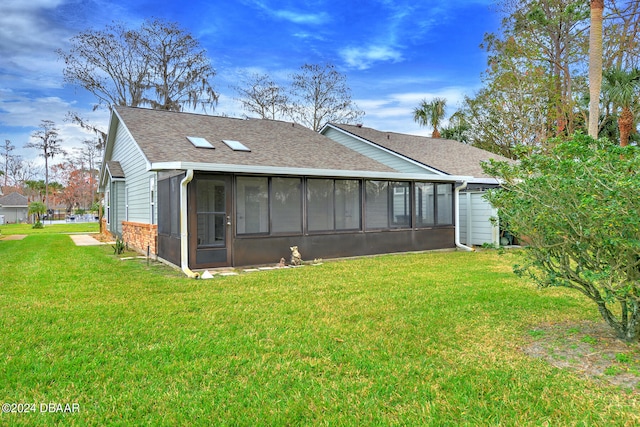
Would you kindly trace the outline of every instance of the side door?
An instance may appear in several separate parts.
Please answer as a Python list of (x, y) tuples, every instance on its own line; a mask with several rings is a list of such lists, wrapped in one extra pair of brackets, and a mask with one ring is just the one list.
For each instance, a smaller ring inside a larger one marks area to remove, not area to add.
[(223, 267), (231, 265), (231, 182), (231, 177), (227, 175), (203, 174), (198, 174), (190, 184), (188, 205), (189, 225), (189, 264), (192, 269)]

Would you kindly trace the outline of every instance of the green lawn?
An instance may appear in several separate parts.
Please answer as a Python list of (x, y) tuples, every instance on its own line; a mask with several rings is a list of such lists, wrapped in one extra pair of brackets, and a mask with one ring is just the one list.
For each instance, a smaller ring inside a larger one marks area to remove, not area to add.
[(57, 223), (51, 224), (44, 222), (44, 227), (40, 229), (34, 229), (32, 224), (6, 224), (0, 226), (0, 237), (3, 235), (30, 234), (41, 234), (64, 233), (94, 233), (99, 232), (99, 225), (97, 222), (75, 223), (67, 223), (61, 224)]
[[(36, 404), (36, 413), (0, 413), (0, 425), (244, 425), (249, 426), (312, 425), (351, 426), (374, 425), (621, 425), (640, 422), (640, 398), (636, 394), (584, 378), (525, 355), (521, 350), (539, 323), (598, 318), (594, 308), (577, 295), (560, 290), (541, 291), (511, 274), (511, 255), (500, 256), (495, 252), (441, 252), (376, 257), (204, 280), (191, 280), (163, 265), (138, 260), (120, 261), (110, 246), (76, 247), (65, 234), (37, 233), (18, 241), (0, 240), (0, 403)], [(67, 414), (41, 413), (42, 403), (78, 405), (79, 412)]]

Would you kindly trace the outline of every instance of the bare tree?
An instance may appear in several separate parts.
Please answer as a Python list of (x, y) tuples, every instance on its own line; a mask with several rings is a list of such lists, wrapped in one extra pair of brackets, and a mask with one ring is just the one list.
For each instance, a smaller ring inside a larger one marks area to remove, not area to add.
[(603, 62), (602, 66), (603, 70), (616, 68), (629, 69), (640, 67), (640, 0), (607, 0), (604, 4), (605, 8), (603, 20)]
[(81, 86), (95, 95), (98, 100), (98, 104), (112, 104), (136, 107), (142, 104), (144, 88), (148, 79), (148, 66), (147, 59), (134, 54), (133, 38), (130, 30), (126, 29), (122, 24), (107, 25), (104, 30), (86, 30), (71, 38), (71, 48), (69, 52), (57, 50), (58, 56), (65, 61), (64, 78), (66, 83)]
[(209, 82), (216, 74), (205, 51), (196, 40), (176, 23), (156, 19), (145, 21), (139, 31), (131, 31), (135, 52), (148, 63), (149, 69), (148, 84), (150, 91), (144, 101), (156, 109), (179, 111), (185, 106), (195, 107), (200, 104), (204, 110), (207, 106), (213, 108), (217, 102), (218, 96)]
[(10, 163), (13, 157), (11, 153), (16, 147), (12, 145), (10, 140), (6, 139), (4, 145), (1, 147), (2, 151), (2, 156), (4, 159), (4, 165), (3, 163), (4, 168), (2, 172), (4, 176), (4, 184), (5, 188), (8, 184), (8, 182)]
[(107, 25), (104, 30), (86, 30), (71, 38), (71, 49), (67, 52), (58, 49), (57, 54), (65, 61), (64, 77), (65, 82), (85, 88), (96, 96), (99, 104), (112, 104), (136, 107), (142, 105), (149, 105), (153, 108), (179, 111), (186, 105), (192, 106), (213, 107), (219, 98), (208, 81), (216, 74), (206, 54), (195, 39), (175, 23), (158, 20), (144, 21), (139, 29), (129, 29), (120, 24)]
[(244, 110), (250, 114), (256, 114), (263, 119), (280, 119), (286, 115), (289, 99), (286, 93), (286, 90), (273, 81), (267, 74), (259, 74), (255, 73), (242, 79), (241, 86), (233, 86), (233, 88), (240, 96), (239, 100), (242, 104)]
[(67, 153), (58, 145), (63, 141), (58, 136), (58, 130), (55, 126), (54, 122), (50, 120), (41, 120), (40, 129), (34, 132), (31, 136), (34, 141), (30, 142), (25, 145), (25, 148), (34, 148), (42, 151), (41, 155), (45, 160), (45, 204), (48, 208), (49, 167), (48, 166), (49, 159), (57, 155), (63, 155)]
[(88, 131), (96, 135), (97, 139), (96, 144), (96, 149), (100, 151), (103, 150), (106, 144), (107, 132), (101, 128), (88, 122), (81, 116), (76, 112), (69, 111), (66, 116), (65, 120), (79, 125), (83, 129)]
[(16, 155), (9, 158), (8, 169), (8, 174), (9, 179), (7, 182), (10, 187), (14, 187), (14, 191), (16, 191), (23, 187), (25, 182), (31, 180), (35, 179), (35, 177), (41, 174), (41, 170), (37, 167), (33, 161), (25, 161), (20, 155)]
[(89, 187), (91, 194), (91, 203), (86, 207), (90, 207), (94, 200), (97, 189), (96, 177), (98, 172), (99, 166), (98, 164), (102, 156), (102, 150), (99, 141), (94, 139), (92, 140), (85, 140), (82, 142), (83, 148), (79, 149), (77, 157), (79, 161), (82, 165), (86, 165), (86, 174), (88, 174), (89, 180)]
[(364, 117), (364, 112), (359, 110), (351, 98), (351, 91), (346, 82), (346, 76), (338, 71), (334, 65), (330, 64), (324, 65), (306, 64), (301, 67), (299, 72), (292, 76), (291, 96), (293, 101), (291, 105), (290, 115), (293, 121), (312, 129), (318, 132), (327, 122), (346, 123), (354, 123)]

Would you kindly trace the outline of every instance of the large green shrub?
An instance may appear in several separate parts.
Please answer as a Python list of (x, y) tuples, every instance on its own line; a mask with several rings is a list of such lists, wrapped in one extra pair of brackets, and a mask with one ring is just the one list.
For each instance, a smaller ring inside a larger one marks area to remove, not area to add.
[(585, 135), (575, 135), (570, 141), (551, 141), (552, 148), (548, 154), (533, 155), (515, 164), (492, 162), (485, 166), (485, 171), (503, 180), (503, 189), (489, 192), (486, 198), (499, 210), (501, 220), (509, 231), (529, 244), (523, 252), (524, 264), (516, 266), (516, 272), (530, 276), (541, 286), (562, 286), (577, 290), (595, 302), (601, 315), (615, 330), (619, 337), (628, 341), (638, 341), (640, 334), (640, 175), (640, 149), (636, 146), (620, 147), (606, 140), (595, 140)]

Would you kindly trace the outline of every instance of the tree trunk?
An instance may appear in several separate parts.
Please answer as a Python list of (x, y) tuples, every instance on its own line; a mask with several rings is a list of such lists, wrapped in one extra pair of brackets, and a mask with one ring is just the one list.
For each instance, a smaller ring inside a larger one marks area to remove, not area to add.
[(627, 314), (626, 318), (625, 331), (625, 335), (623, 339), (628, 342), (637, 342), (640, 337), (640, 312), (637, 301), (629, 301), (626, 305)]
[(620, 134), (620, 146), (627, 146), (631, 132), (633, 128), (633, 114), (628, 107), (624, 107), (618, 121), (619, 130)]
[(588, 134), (594, 138), (598, 138), (599, 116), (599, 101), (602, 81), (603, 37), (602, 33), (603, 19), (604, 0), (590, 0), (591, 10), (591, 25), (589, 39), (589, 92), (590, 96)]
[(619, 319), (608, 309), (605, 303), (601, 302), (597, 302), (599, 312), (608, 325), (613, 328), (618, 338), (628, 342), (638, 342), (640, 339), (640, 308), (637, 302), (628, 299), (621, 304), (621, 314)]
[(555, 78), (555, 84), (556, 96), (558, 96), (556, 108), (556, 136), (559, 137), (565, 132), (566, 126), (566, 119), (563, 106), (566, 99), (565, 97), (562, 72), (562, 68), (558, 62), (562, 55), (561, 50), (560, 40), (556, 39), (554, 42), (555, 59), (553, 62), (553, 74)]

